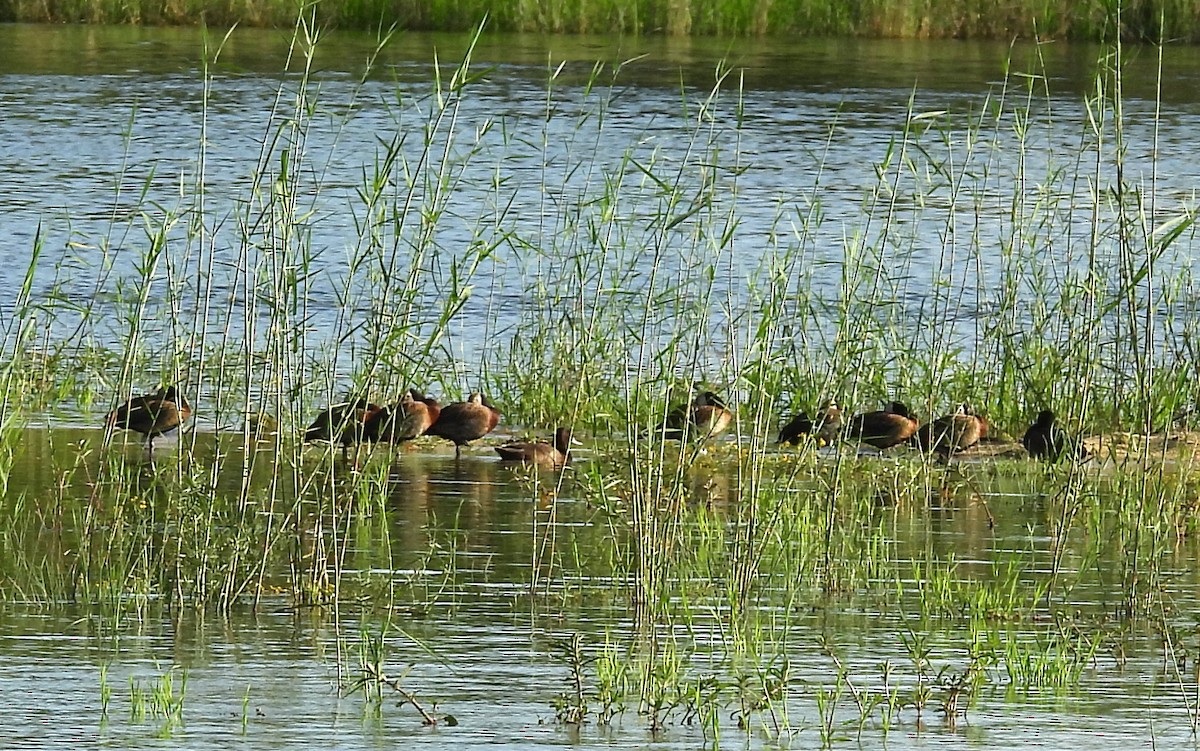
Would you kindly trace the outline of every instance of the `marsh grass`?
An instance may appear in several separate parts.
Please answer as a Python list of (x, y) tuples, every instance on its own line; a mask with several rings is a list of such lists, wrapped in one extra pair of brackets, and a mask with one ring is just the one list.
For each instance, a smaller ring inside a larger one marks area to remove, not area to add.
[[(466, 32), (486, 17), (497, 30), (551, 33), (665, 33), (671, 35), (781, 35), (934, 38), (1011, 38), (1014, 34), (1100, 41), (1119, 35), (1140, 41), (1168, 38), (1195, 40), (1195, 16), (1186, 4), (1157, 1), (1093, 4), (1015, 2), (1000, 6), (942, 0), (921, 4), (897, 0), (846, 5), (828, 0), (783, 0), (744, 2), (725, 0), (654, 0), (638, 3), (621, 0), (544, 4), (521, 2), (496, 5), (482, 0), (381, 2), (377, 0), (326, 0), (305, 5), (322, 24), (365, 30), (391, 27)], [(3, 21), (113, 23), (173, 25), (205, 23), (221, 27), (233, 24), (288, 27), (296, 16), (297, 4), (271, 0), (250, 3), (149, 0), (116, 3), (111, 0), (66, 0), (52, 4), (15, 0), (7, 6)]]
[[(850, 413), (901, 396), (928, 418), (970, 399), (1001, 432), (1017, 437), (1037, 409), (1054, 405), (1072, 427), (1159, 429), (1193, 399), (1187, 354), (1197, 323), (1177, 310), (1192, 281), (1163, 282), (1174, 248), (1193, 241), (1191, 207), (1162, 205), (1152, 186), (1129, 184), (1119, 48), (1101, 60), (1075, 151), (1047, 153), (1042, 139), (1053, 124), (1042, 70), (1011, 76), (973, 113), (921, 112), (915, 99), (877, 160), (855, 224), (844, 231), (835, 287), (824, 286), (813, 262), (825, 240), (822, 156), (800, 196), (780, 203), (773, 231), (750, 263), (739, 204), (753, 159), (740, 148), (747, 103), (735, 72), (721, 66), (706, 92), (682, 91), (675, 139), (662, 143), (639, 131), (613, 162), (600, 160), (622, 71), (598, 65), (583, 85), (560, 91), (560, 68), (549, 68), (539, 127), (467, 117), (474, 86), (490, 74), (467, 55), (410, 102), (399, 92), (348, 207), (356, 230), (342, 249), (315, 247), (310, 227), (329, 211), (323, 176), (338, 154), (315, 150), (318, 121), (340, 134), (356, 106), (326, 110), (311, 66), (321, 33), (312, 7), (294, 28), (294, 56), (262, 130), (261, 152), (229, 216), (211, 214), (202, 143), (191, 192), (176, 207), (143, 204), (129, 227), (114, 219), (95, 286), (117, 289), (120, 309), (64, 310), (31, 295), (33, 273), (45, 257), (40, 236), (17, 304), (4, 320), (3, 411), (0, 416), (5, 558), (0, 590), (7, 600), (81, 604), (117, 613), (162, 606), (227, 612), (272, 598), (332, 613), (348, 685), (376, 709), (390, 687), (430, 722), (444, 721), (386, 671), (390, 611), (453, 614), (475, 515), (491, 514), (493, 475), (454, 474), (481, 495), (444, 516), (423, 479), (382, 448), (342, 463), (337, 448), (305, 448), (295, 437), (317, 408), (360, 393), (385, 402), (416, 385), (453, 397), (483, 388), (500, 403), (508, 429), (579, 425), (594, 443), (590, 460), (563, 472), (514, 472), (528, 500), (528, 600), (539, 607), (580, 608), (592, 577), (631, 614), (629, 633), (606, 632), (603, 644), (575, 632), (560, 648), (564, 686), (553, 706), (560, 722), (609, 724), (634, 711), (650, 729), (695, 722), (714, 740), (732, 725), (783, 740), (810, 726), (824, 745), (874, 726), (887, 731), (934, 709), (957, 719), (988, 686), (1071, 687), (1095, 664), (1106, 633), (1085, 621), (1067, 628), (1060, 617), (1088, 586), (1119, 593), (1119, 613), (1131, 621), (1163, 611), (1170, 560), (1194, 533), (1192, 464), (1143, 451), (1048, 467), (1021, 460), (942, 465), (901, 447), (885, 458), (808, 444), (791, 451), (771, 447), (780, 415), (836, 396)], [(203, 425), (151, 462), (112, 435), (87, 437), (26, 488), (10, 479), (38, 395), (73, 393), (91, 414), (151, 382), (187, 384)], [(662, 422), (697, 383), (716, 389), (738, 406), (730, 440), (665, 440)], [(812, 613), (835, 622), (850, 607), (891, 616), (889, 645), (867, 670), (832, 638), (813, 643)], [(506, 180), (507, 158), (522, 149), (538, 155), (539, 222), (521, 222)], [(170, 672), (149, 689), (130, 685), (134, 715), (182, 716)], [(362, 630), (356, 653), (340, 630), (344, 607), (384, 621), (380, 631)], [(796, 652), (808, 649), (833, 678), (809, 682), (798, 676)], [(492, 176), (480, 203), (463, 206), (459, 188), (482, 172)], [(940, 547), (939, 528), (961, 531), (974, 564)], [(39, 315), (71, 319), (80, 337), (57, 342)], [(260, 438), (245, 417), (273, 416), (280, 429)], [(216, 238), (236, 226), (237, 245), (218, 256)], [(142, 250), (127, 267), (115, 257), (125, 241)], [(551, 148), (563, 118), (570, 118), (568, 146)], [(400, 546), (401, 518), (421, 530)], [(361, 82), (349, 104), (366, 106)]]
[(130, 721), (140, 723), (150, 719), (162, 721), (156, 732), (157, 737), (170, 738), (183, 723), (183, 712), (187, 686), (187, 671), (180, 671), (178, 683), (176, 679), (176, 670), (173, 668), (151, 679), (145, 686), (140, 678), (130, 675)]

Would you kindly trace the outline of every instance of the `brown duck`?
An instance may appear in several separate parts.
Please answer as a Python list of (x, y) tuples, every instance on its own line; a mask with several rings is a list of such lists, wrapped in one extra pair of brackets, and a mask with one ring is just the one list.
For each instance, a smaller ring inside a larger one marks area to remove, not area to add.
[(868, 444), (882, 451), (907, 441), (917, 432), (918, 426), (917, 420), (912, 417), (906, 405), (898, 401), (891, 401), (883, 409), (853, 416), (846, 425), (845, 432), (850, 440)]
[(437, 400), (412, 387), (396, 404), (381, 408), (366, 418), (363, 429), (363, 439), (368, 442), (380, 442), (401, 443), (412, 440), (424, 434), (437, 420), (441, 411), (441, 407)]
[(664, 426), (664, 437), (673, 440), (682, 440), (686, 435), (695, 440), (701, 440), (715, 436), (725, 431), (732, 424), (734, 416), (721, 397), (711, 391), (701, 391), (687, 403), (675, 406), (668, 414)]
[(823, 404), (815, 419), (810, 418), (806, 412), (802, 411), (780, 429), (778, 444), (798, 445), (807, 437), (814, 438), (818, 446), (830, 445), (836, 439), (843, 427), (842, 415), (836, 403), (831, 400)]
[(978, 415), (970, 405), (964, 404), (959, 406), (955, 413), (943, 416), (921, 427), (916, 436), (917, 443), (923, 452), (937, 452), (946, 462), (954, 455), (975, 446), (987, 432), (988, 426), (986, 419)]
[(110, 412), (105, 419), (105, 426), (136, 431), (146, 436), (148, 450), (152, 450), (155, 437), (179, 428), (191, 415), (192, 411), (187, 401), (174, 385), (162, 388), (151, 394), (134, 397)]
[(571, 459), (570, 447), (574, 442), (571, 428), (560, 427), (556, 430), (553, 444), (542, 441), (534, 442), (525, 441), (509, 443), (495, 448), (502, 461), (527, 463), (561, 467), (570, 463)]
[(341, 443), (343, 458), (348, 459), (349, 446), (360, 444), (364, 441), (364, 429), (366, 421), (381, 408), (362, 397), (345, 402), (333, 405), (320, 412), (306, 430), (304, 436), (304, 442), (323, 441), (333, 444)]
[(451, 403), (442, 408), (436, 421), (426, 430), (426, 434), (444, 438), (454, 443), (456, 459), (460, 458), (462, 446), (487, 434), (495, 428), (501, 416), (498, 410), (480, 393), (472, 393), (467, 401)]

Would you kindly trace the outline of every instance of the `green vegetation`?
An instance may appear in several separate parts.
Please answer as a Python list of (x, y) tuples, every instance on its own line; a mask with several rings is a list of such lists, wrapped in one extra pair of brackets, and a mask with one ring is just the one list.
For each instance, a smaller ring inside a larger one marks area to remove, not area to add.
[[(1167, 39), (1194, 41), (1200, 37), (1200, 7), (1193, 4), (1155, 0), (1138, 0), (1123, 3), (1022, 0), (1006, 3), (948, 0), (916, 3), (908, 0), (874, 0), (852, 3), (829, 0), (603, 0), (596, 2), (535, 2), (531, 0), (324, 0), (310, 5), (318, 23), (336, 28), (368, 30), (391, 28), (410, 30), (468, 31), (486, 17), (494, 31), (550, 33), (597, 33), (742, 36), (773, 35), (1010, 39), (1014, 37), (1100, 41), (1114, 38), (1118, 29), (1124, 39), (1144, 41)], [(259, 0), (244, 2), (197, 0), (60, 0), (51, 3), (13, 0), (0, 6), (0, 21), (230, 26), (234, 24), (273, 27), (289, 27), (296, 15), (295, 1)]]
[[(609, 723), (635, 712), (649, 729), (694, 723), (713, 739), (735, 730), (782, 741), (808, 731), (824, 746), (867, 732), (882, 734), (936, 713), (952, 728), (987, 691), (1076, 688), (1089, 671), (1118, 670), (1117, 648), (1154, 639), (1173, 658), (1180, 702), (1194, 719), (1196, 676), (1185, 670), (1194, 637), (1165, 584), (1195, 560), (1196, 490), (1188, 447), (1153, 456), (1151, 439), (1197, 398), (1189, 349), (1200, 320), (1180, 312), (1192, 283), (1186, 272), (1167, 274), (1175, 244), (1192, 238), (1192, 209), (1127, 181), (1120, 48), (1099, 62), (1086, 130), (1065, 154), (1053, 146), (1040, 71), (1017, 75), (976, 113), (908, 111), (881, 155), (837, 263), (816, 262), (826, 187), (822, 164), (798, 196), (781, 201), (763, 253), (742, 265), (741, 181), (752, 166), (738, 147), (747, 104), (725, 70), (705, 99), (680, 103), (687, 139), (629, 146), (610, 164), (597, 159), (621, 72), (596, 67), (581, 107), (558, 109), (556, 72), (548, 77), (541, 129), (463, 120), (479, 72), (468, 57), (380, 136), (347, 212), (356, 218), (328, 327), (308, 325), (317, 312), (311, 225), (326, 216), (321, 165), (343, 155), (316, 151), (309, 139), (323, 91), (304, 71), (281, 83), (259, 158), (230, 217), (209, 214), (204, 148), (179, 206), (141, 205), (111, 236), (138, 237), (142, 254), (118, 282), (121, 316), (33, 295), (35, 270), (54, 261), (39, 244), (15, 310), (4, 319), (1, 433), (0, 599), (82, 609), (114, 619), (165, 608), (225, 614), (269, 601), (321, 613), (337, 624), (339, 686), (380, 714), (397, 695), (427, 724), (452, 724), (455, 715), (411, 687), (390, 650), (407, 618), (457, 615), (467, 553), (495, 549), (477, 519), (511, 513), (503, 528), (522, 531), (519, 564), (498, 573), (519, 589), (512, 606), (555, 617), (559, 636), (536, 646), (561, 672), (545, 701), (561, 724)], [(296, 439), (314, 409), (351, 393), (390, 396), (413, 384), (453, 397), (479, 383), (513, 426), (573, 425), (592, 438), (593, 458), (564, 473), (522, 473), (529, 502), (498, 508), (494, 464), (468, 460), (454, 470), (462, 495), (446, 507), (421, 469), (378, 448), (357, 471)], [(969, 398), (999, 431), (1017, 436), (1038, 409), (1053, 403), (1071, 427), (1099, 434), (1135, 424), (1143, 432), (1092, 462), (1045, 466), (1023, 458), (943, 465), (902, 448), (897, 459), (770, 447), (780, 416), (829, 396), (862, 410), (901, 393), (927, 417)], [(209, 428), (185, 433), (178, 450), (152, 462), (97, 431), (33, 430), (26, 423), (68, 402), (92, 417), (148, 380), (180, 384)], [(659, 430), (670, 408), (699, 381), (737, 399), (736, 442), (666, 442)], [(507, 153), (539, 148), (545, 216), (534, 229), (508, 215)], [(186, 681), (169, 668), (148, 685), (130, 681), (131, 721), (160, 718), (166, 735), (182, 722)], [(459, 358), (458, 327), (484, 297), (479, 358)], [(494, 177), (487, 202), (463, 202), (456, 190), (482, 162)], [(513, 296), (526, 302), (512, 330), (494, 330), (494, 309)], [(502, 290), (492, 271), (521, 260), (534, 270)], [(573, 141), (549, 158), (555, 118), (569, 118)], [(960, 526), (969, 561), (947, 545), (937, 526)], [(309, 62), (317, 37), (301, 23), (296, 58)], [(983, 213), (1000, 211), (1003, 237), (982, 237)], [(213, 248), (219, 225), (238, 227), (238, 246)], [(117, 273), (110, 238), (85, 238)], [(266, 413), (281, 429), (260, 436), (247, 420)], [(824, 667), (824, 680), (798, 679), (799, 663)], [(817, 287), (821, 266), (835, 266), (836, 289)], [(45, 320), (72, 320), (72, 337), (57, 337)], [(918, 278), (931, 280), (932, 294), (912, 304)], [(114, 702), (106, 668), (100, 677), (103, 708)], [(364, 624), (352, 635), (339, 629), (352, 615)], [(120, 347), (103, 343), (116, 326)]]

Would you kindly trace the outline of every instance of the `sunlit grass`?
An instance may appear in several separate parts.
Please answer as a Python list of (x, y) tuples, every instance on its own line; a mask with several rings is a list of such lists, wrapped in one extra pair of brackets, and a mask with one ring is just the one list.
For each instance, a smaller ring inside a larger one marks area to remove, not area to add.
[[(1075, 430), (1107, 434), (1124, 425), (1159, 434), (1194, 397), (1182, 348), (1197, 324), (1174, 307), (1191, 282), (1161, 280), (1176, 245), (1192, 241), (1190, 209), (1125, 183), (1119, 57), (1102, 58), (1077, 152), (1046, 147), (1037, 76), (1015, 77), (976, 113), (909, 111), (878, 155), (859, 213), (845, 229), (834, 287), (821, 284), (813, 261), (824, 234), (822, 165), (777, 209), (776, 230), (746, 265), (741, 179), (755, 164), (739, 148), (747, 101), (727, 68), (698, 102), (685, 97), (677, 114), (685, 139), (631, 144), (610, 164), (595, 153), (621, 72), (597, 66), (568, 117), (555, 100), (558, 71), (549, 71), (541, 130), (521, 131), (521, 145), (549, 149), (555, 118), (570, 117), (575, 140), (539, 178), (549, 201), (541, 225), (524, 224), (508, 212), (503, 153), (517, 141), (500, 123), (463, 121), (480, 70), (467, 54), (406, 116), (419, 117), (419, 146), (411, 148), (408, 119), (381, 133), (348, 211), (357, 218), (332, 295), (313, 278), (321, 257), (306, 228), (327, 212), (318, 176), (333, 154), (315, 153), (308, 136), (323, 93), (308, 75), (319, 35), (310, 16), (295, 29), (299, 73), (281, 85), (235, 217), (209, 216), (202, 165), (179, 208), (145, 204), (129, 230), (144, 255), (122, 268), (101, 240), (99, 275), (120, 274), (120, 315), (33, 297), (33, 271), (52, 260), (40, 243), (5, 329), (0, 464), (4, 487), (0, 598), (115, 613), (165, 607), (226, 613), (270, 601), (367, 620), (353, 647), (343, 635), (338, 668), (379, 712), (390, 691), (423, 708), (390, 665), (387, 640), (396, 615), (455, 617), (465, 577), (494, 575), (465, 562), (493, 542), (478, 520), (510, 512), (505, 529), (521, 531), (518, 606), (564, 619), (588, 607), (621, 615), (602, 634), (582, 628), (541, 648), (562, 666), (563, 684), (547, 696), (558, 722), (578, 725), (636, 712), (650, 729), (695, 722), (713, 738), (733, 727), (785, 738), (807, 726), (827, 745), (851, 731), (888, 730), (937, 710), (952, 724), (989, 688), (1074, 687), (1100, 659), (1102, 614), (1153, 623), (1177, 645), (1187, 641), (1167, 620), (1166, 571), (1193, 554), (1197, 494), (1189, 459), (1143, 437), (1089, 462), (1042, 466), (1019, 454), (942, 465), (902, 446), (876, 457), (844, 444), (773, 447), (780, 418), (832, 396), (857, 411), (901, 395), (928, 418), (968, 399), (1012, 439), (1048, 404)], [(343, 463), (337, 451), (303, 447), (297, 433), (316, 408), (358, 392), (386, 402), (412, 384), (452, 397), (480, 387), (497, 399), (509, 428), (574, 425), (591, 440), (589, 459), (560, 474), (523, 470), (498, 478), (496, 465), (471, 458), (453, 469), (461, 499), (441, 505), (432, 468), (375, 447)], [(211, 420), (152, 462), (114, 437), (26, 427), (65, 396), (89, 416), (150, 381), (180, 383)], [(721, 392), (737, 409), (729, 439), (666, 441), (660, 427), (696, 383)], [(168, 734), (183, 713), (170, 670), (147, 688), (131, 682), (131, 717), (163, 716)], [(889, 632), (868, 669), (838, 637), (842, 618), (853, 633)], [(457, 187), (498, 152), (486, 202), (462, 202)], [(794, 677), (799, 653), (827, 667), (830, 680), (803, 686)], [(47, 312), (75, 320), (78, 337), (57, 339), (40, 322)], [(496, 326), (495, 308), (517, 298), (524, 305), (513, 330)], [(259, 439), (242, 418), (270, 413), (280, 429)], [(214, 248), (211, 239), (227, 221), (239, 227), (236, 248)], [(494, 490), (517, 483), (530, 502), (503, 507)], [(1084, 614), (1075, 593), (1092, 587), (1119, 602), (1090, 601)], [(1002, 227), (998, 242), (977, 227)]]
[[(1196, 36), (1195, 19), (1188, 5), (1168, 2), (1125, 3), (1119, 22), (1115, 5), (1019, 1), (1005, 4), (962, 3), (944, 0), (921, 4), (899, 0), (849, 4), (826, 0), (780, 0), (752, 2), (725, 0), (657, 0), (636, 3), (626, 0), (542, 4), (530, 2), (492, 3), (481, 0), (403, 0), (394, 3), (375, 0), (329, 0), (312, 4), (318, 22), (338, 27), (369, 30), (390, 27), (444, 31), (468, 31), (486, 17), (496, 30), (545, 33), (619, 33), (683, 35), (777, 35), (1011, 39), (1016, 36), (1098, 40), (1109, 39), (1118, 27), (1125, 38), (1141, 41), (1168, 38), (1192, 41)], [(233, 2), (141, 0), (117, 3), (110, 0), (66, 0), (52, 4), (13, 0), (2, 20), (26, 22), (127, 23), (157, 25), (207, 24), (288, 27), (296, 15), (296, 3), (277, 0)]]

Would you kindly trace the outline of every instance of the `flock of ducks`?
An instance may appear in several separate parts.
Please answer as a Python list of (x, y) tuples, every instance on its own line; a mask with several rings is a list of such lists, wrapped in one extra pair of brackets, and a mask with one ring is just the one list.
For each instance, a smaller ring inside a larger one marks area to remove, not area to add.
[[(341, 445), (344, 459), (348, 460), (350, 447), (362, 444), (385, 443), (399, 444), (427, 435), (444, 438), (454, 443), (456, 460), (461, 457), (461, 447), (493, 431), (501, 418), (500, 412), (480, 393), (474, 393), (465, 401), (445, 405), (415, 389), (410, 389), (398, 402), (382, 407), (362, 398), (331, 406), (320, 413), (304, 432), (305, 442), (320, 441)], [(133, 430), (146, 436), (148, 450), (152, 450), (155, 438), (180, 427), (191, 415), (191, 406), (175, 386), (168, 386), (151, 393), (132, 398), (109, 413), (105, 421), (106, 427)], [(503, 461), (545, 464), (562, 467), (570, 461), (569, 449), (573, 441), (570, 429), (559, 428), (554, 443), (523, 441), (511, 442), (494, 448)]]
[[(781, 428), (778, 442), (795, 445), (806, 439), (814, 439), (825, 446), (842, 436), (850, 441), (872, 446), (882, 451), (901, 444), (915, 444), (922, 452), (935, 453), (948, 462), (952, 456), (975, 446), (988, 434), (989, 422), (968, 404), (961, 404), (954, 413), (942, 416), (922, 425), (900, 401), (892, 401), (881, 410), (854, 415), (845, 421), (836, 403), (828, 402), (819, 410), (815, 419), (802, 412)], [(1058, 426), (1053, 412), (1047, 409), (1040, 412), (1022, 437), (1022, 445), (1032, 457), (1054, 462), (1064, 458), (1087, 459), (1087, 453), (1082, 443)]]
[[(443, 438), (455, 444), (455, 458), (460, 459), (462, 447), (494, 431), (502, 415), (481, 393), (472, 393), (467, 400), (443, 405), (413, 387), (396, 403), (380, 407), (361, 397), (323, 410), (305, 431), (304, 440), (341, 444), (345, 460), (352, 445), (380, 443), (400, 444), (427, 435)], [(802, 412), (781, 428), (778, 443), (796, 445), (808, 439), (827, 446), (840, 438), (883, 451), (902, 444), (914, 444), (924, 452), (935, 453), (947, 462), (955, 455), (976, 445), (988, 433), (988, 421), (965, 403), (954, 412), (921, 425), (904, 404), (895, 400), (879, 410), (844, 417), (835, 402), (826, 402), (813, 418)], [(178, 428), (193, 414), (189, 403), (174, 385), (131, 399), (106, 415), (106, 427), (132, 430), (143, 434), (151, 451), (156, 437)], [(661, 431), (664, 438), (703, 440), (721, 434), (733, 424), (734, 415), (722, 398), (712, 391), (699, 389), (667, 414)], [(1080, 442), (1057, 426), (1053, 411), (1043, 410), (1025, 433), (1021, 443), (1032, 456), (1052, 462), (1064, 458), (1084, 459), (1088, 455)], [(553, 442), (517, 441), (494, 447), (502, 461), (532, 463), (561, 467), (571, 462), (572, 430), (558, 427)]]

